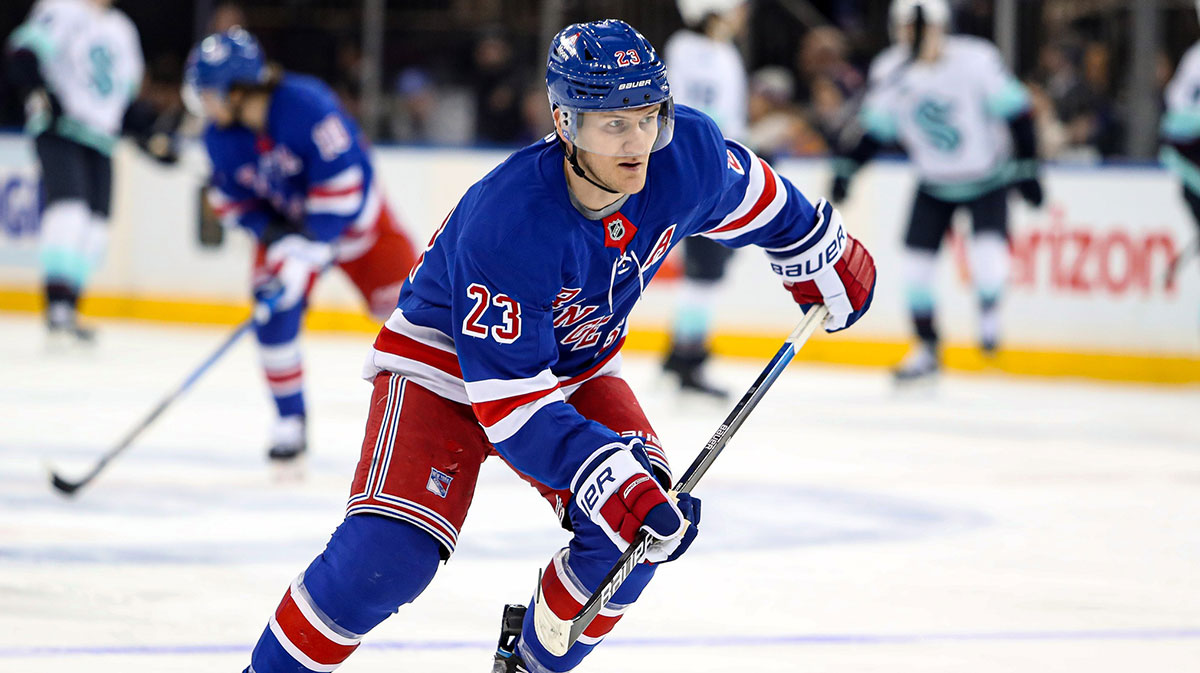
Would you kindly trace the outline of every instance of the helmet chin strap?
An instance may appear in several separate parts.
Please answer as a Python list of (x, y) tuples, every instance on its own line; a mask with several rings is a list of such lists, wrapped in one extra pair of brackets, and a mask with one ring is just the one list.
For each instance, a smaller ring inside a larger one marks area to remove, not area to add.
[[(574, 173), (605, 192), (612, 194), (621, 194), (621, 193), (606, 186), (591, 178), (578, 162), (578, 147), (572, 143), (570, 152), (566, 153), (566, 157)], [(559, 142), (564, 145), (565, 152), (565, 141), (560, 137)]]

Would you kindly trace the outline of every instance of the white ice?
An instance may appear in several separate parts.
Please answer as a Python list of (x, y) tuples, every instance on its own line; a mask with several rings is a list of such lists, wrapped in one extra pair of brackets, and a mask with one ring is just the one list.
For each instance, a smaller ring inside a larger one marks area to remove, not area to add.
[[(704, 500), (704, 531), (689, 556), (662, 569), (637, 606), (579, 671), (661, 672), (760, 671), (926, 673), (1200, 671), (1200, 390), (950, 374), (936, 390), (898, 396), (880, 371), (795, 364), (772, 389), (696, 491)], [(50, 491), (44, 462), (78, 476), (217, 345), (227, 330), (102, 323), (99, 344), (91, 351), (47, 352), (39, 323), (29, 316), (0, 316), (0, 673), (239, 671), (288, 582), (312, 559), (340, 520), (359, 446), (370, 388), (357, 375), (370, 335), (309, 335), (305, 341), (312, 453), (306, 482), (274, 484), (264, 460), (268, 399), (248, 339), (209, 372), (91, 486), (69, 501)], [(456, 554), (421, 598), (375, 630), (341, 670), (351, 673), (415, 671), (488, 672), (502, 604), (528, 600), (538, 568), (565, 539), (543, 501), (501, 464), (489, 460)], [(681, 471), (724, 417), (724, 407), (681, 399), (660, 384), (653, 359), (629, 355), (625, 372)], [(719, 362), (713, 373), (740, 394), (764, 363)]]

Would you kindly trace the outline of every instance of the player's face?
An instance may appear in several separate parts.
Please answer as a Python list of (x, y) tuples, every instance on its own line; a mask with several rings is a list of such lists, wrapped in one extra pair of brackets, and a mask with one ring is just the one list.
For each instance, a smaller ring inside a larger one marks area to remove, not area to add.
[(217, 91), (209, 90), (200, 90), (199, 97), (204, 117), (219, 127), (226, 127), (234, 123), (234, 115), (232, 107), (226, 98)]
[[(927, 24), (924, 29), (920, 58), (927, 60), (935, 60), (939, 52), (945, 28), (936, 24)], [(915, 28), (912, 23), (899, 26), (896, 33), (897, 42), (906, 46), (911, 46), (914, 40)]]
[(657, 104), (633, 109), (589, 112), (580, 115), (575, 141), (579, 148), (592, 154), (613, 157), (648, 157), (659, 134), (659, 114), (661, 105)]
[(658, 120), (660, 105), (625, 110), (585, 113), (581, 117), (577, 135), (579, 150), (578, 161), (596, 180), (616, 192), (627, 194), (637, 193), (644, 187), (650, 154), (659, 133)]

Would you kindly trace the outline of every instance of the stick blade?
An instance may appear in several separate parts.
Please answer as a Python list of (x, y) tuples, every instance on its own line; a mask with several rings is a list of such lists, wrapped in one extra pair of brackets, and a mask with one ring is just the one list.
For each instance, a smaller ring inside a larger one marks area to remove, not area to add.
[(62, 477), (54, 471), (50, 469), (51, 483), (53, 488), (61, 494), (67, 496), (73, 496), (78, 489), (83, 485), (83, 482), (71, 482)]

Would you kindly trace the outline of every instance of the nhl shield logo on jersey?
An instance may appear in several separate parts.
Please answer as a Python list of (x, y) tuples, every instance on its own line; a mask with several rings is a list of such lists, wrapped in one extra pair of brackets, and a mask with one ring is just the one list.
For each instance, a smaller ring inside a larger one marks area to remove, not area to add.
[(453, 478), (435, 468), (431, 468), (429, 479), (426, 487), (428, 491), (442, 498), (447, 497), (449, 487)]
[(637, 232), (637, 227), (619, 212), (604, 219), (603, 223), (606, 229), (606, 236), (605, 247), (617, 248), (623, 255), (629, 243)]

